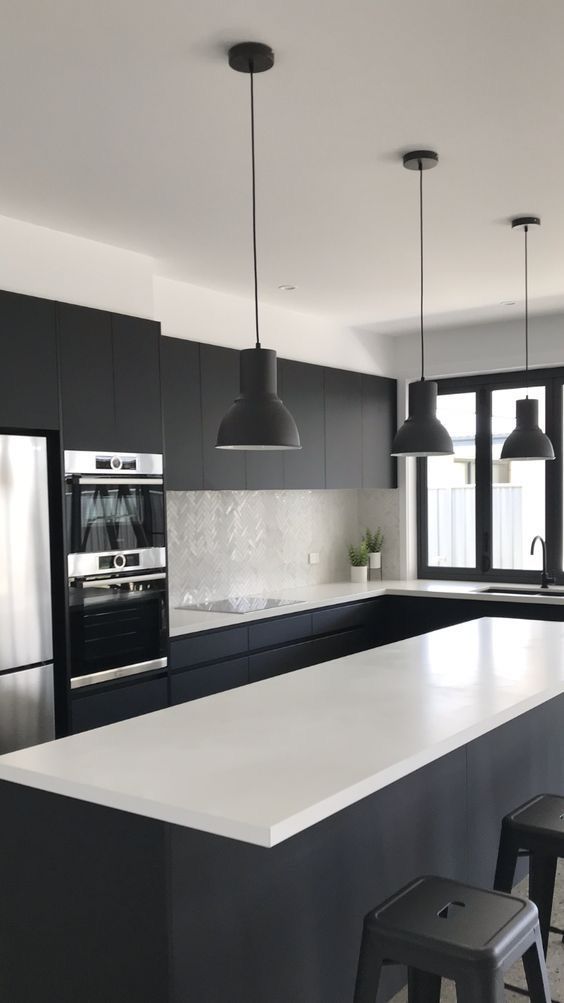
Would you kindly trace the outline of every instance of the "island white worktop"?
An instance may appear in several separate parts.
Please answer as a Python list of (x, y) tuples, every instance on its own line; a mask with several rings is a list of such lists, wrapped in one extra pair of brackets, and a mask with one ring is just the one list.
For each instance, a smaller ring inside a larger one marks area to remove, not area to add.
[(484, 603), (500, 602), (511, 603), (525, 603), (533, 605), (564, 605), (564, 596), (556, 594), (549, 588), (544, 595), (536, 595), (534, 586), (521, 586), (531, 589), (531, 594), (509, 595), (484, 592), (487, 588), (515, 588), (520, 586), (472, 581), (457, 581), (415, 579), (373, 581), (363, 584), (340, 582), (268, 591), (268, 598), (287, 600), (287, 605), (245, 614), (219, 613), (202, 610), (179, 609), (171, 606), (169, 613), (169, 633), (171, 638), (231, 626), (239, 626), (246, 623), (329, 606), (387, 595), (452, 599), (471, 599)]
[(357, 654), (95, 730), (0, 757), (1, 779), (267, 847), (273, 846), (564, 691), (564, 623), (484, 618)]

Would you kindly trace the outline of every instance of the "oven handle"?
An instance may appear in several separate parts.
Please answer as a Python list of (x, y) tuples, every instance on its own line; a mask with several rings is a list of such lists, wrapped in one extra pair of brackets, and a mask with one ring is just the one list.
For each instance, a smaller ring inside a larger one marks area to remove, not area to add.
[(80, 476), (73, 478), (76, 483), (83, 485), (97, 485), (107, 487), (114, 485), (129, 485), (133, 486), (154, 485), (158, 485), (163, 486), (163, 477), (115, 477), (110, 475), (106, 477), (86, 476)]
[(116, 585), (150, 581), (161, 580), (166, 579), (166, 572), (159, 573), (126, 577), (121, 577), (91, 580), (85, 579), (80, 579), (80, 585), (84, 588), (98, 587), (101, 588), (108, 588)]
[(71, 689), (77, 689), (88, 685), (99, 684), (128, 676), (141, 674), (163, 668), (167, 667), (167, 658), (163, 657), (144, 662), (132, 664), (107, 670), (102, 670), (88, 675), (73, 677), (70, 682)]

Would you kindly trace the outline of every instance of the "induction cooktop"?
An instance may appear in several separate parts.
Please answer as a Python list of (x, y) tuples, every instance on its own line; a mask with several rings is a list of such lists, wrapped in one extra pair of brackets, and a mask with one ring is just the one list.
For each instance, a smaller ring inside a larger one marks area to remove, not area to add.
[(237, 596), (230, 598), (205, 602), (185, 604), (175, 608), (183, 610), (192, 610), (222, 613), (245, 614), (284, 606), (297, 604), (295, 600), (266, 598), (258, 596)]

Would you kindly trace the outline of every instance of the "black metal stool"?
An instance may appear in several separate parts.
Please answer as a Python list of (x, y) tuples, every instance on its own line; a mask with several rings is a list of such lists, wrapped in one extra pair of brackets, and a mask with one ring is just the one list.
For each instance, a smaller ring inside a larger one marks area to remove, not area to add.
[(554, 891), (557, 862), (558, 858), (564, 857), (564, 798), (556, 795), (539, 795), (505, 816), (502, 823), (494, 885), (498, 891), (511, 892), (513, 886), (518, 856), (526, 855), (530, 856), (529, 871), (529, 897), (537, 906), (545, 956), (547, 951)]
[(442, 977), (455, 981), (458, 1003), (502, 1003), (504, 999), (504, 972), (522, 956), (531, 1003), (551, 1003), (536, 906), (528, 900), (472, 887), (439, 877), (424, 877), (414, 881), (365, 917), (354, 1003), (375, 1003), (383, 964), (392, 963), (408, 965), (408, 1003), (439, 1003)]

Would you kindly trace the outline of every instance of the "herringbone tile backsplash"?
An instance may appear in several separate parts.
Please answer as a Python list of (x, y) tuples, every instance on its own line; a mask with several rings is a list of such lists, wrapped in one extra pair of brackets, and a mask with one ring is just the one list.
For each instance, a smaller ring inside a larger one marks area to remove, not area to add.
[[(348, 580), (349, 575), (346, 548), (349, 543), (358, 541), (367, 524), (372, 528), (381, 525), (385, 535), (383, 554), (383, 573), (386, 578), (399, 578), (398, 528), (399, 519), (397, 490), (371, 491), (342, 490), (306, 491), (245, 491), (167, 492), (169, 582), (171, 604), (262, 593), (269, 590)], [(319, 565), (308, 565), (309, 552), (319, 552)]]

